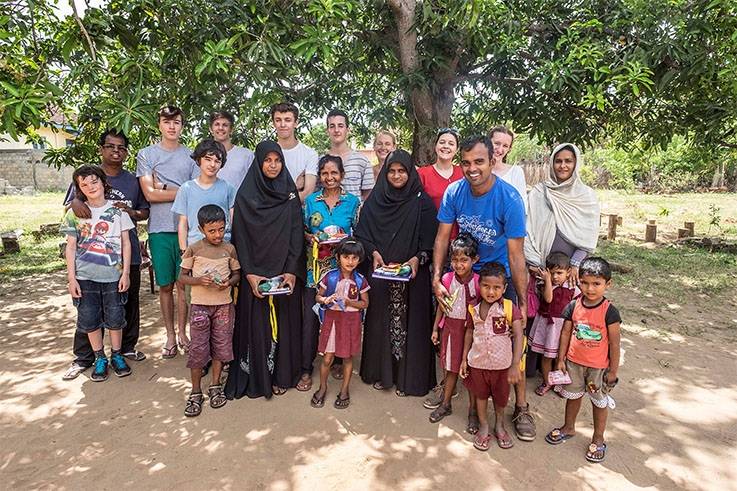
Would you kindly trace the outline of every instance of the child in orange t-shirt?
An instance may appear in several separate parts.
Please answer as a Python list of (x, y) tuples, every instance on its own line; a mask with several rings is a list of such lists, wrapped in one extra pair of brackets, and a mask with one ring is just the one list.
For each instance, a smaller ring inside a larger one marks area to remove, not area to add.
[(593, 438), (584, 457), (591, 462), (600, 462), (604, 460), (607, 448), (604, 438), (609, 405), (614, 405), (607, 392), (616, 385), (620, 354), (620, 327), (621, 319), (618, 311), (604, 295), (611, 284), (611, 269), (609, 263), (602, 258), (592, 257), (583, 261), (579, 268), (579, 281), (582, 294), (580, 298), (571, 302), (563, 311), (564, 324), (561, 333), (557, 368), (570, 376), (571, 383), (561, 386), (559, 392), (566, 399), (565, 422), (562, 427), (553, 429), (546, 437), (546, 441), (555, 446), (575, 436), (575, 423), (585, 393), (592, 402), (594, 426)]

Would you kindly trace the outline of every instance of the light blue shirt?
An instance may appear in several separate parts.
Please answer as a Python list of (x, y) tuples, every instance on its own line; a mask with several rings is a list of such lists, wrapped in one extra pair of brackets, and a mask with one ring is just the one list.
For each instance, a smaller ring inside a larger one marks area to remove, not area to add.
[(225, 212), (226, 224), (225, 240), (230, 242), (230, 210), (234, 205), (236, 192), (232, 185), (219, 178), (206, 190), (195, 179), (185, 182), (178, 191), (172, 206), (172, 212), (187, 217), (188, 225), (187, 246), (205, 238), (199, 229), (198, 214), (199, 209), (205, 205), (212, 204), (219, 206)]

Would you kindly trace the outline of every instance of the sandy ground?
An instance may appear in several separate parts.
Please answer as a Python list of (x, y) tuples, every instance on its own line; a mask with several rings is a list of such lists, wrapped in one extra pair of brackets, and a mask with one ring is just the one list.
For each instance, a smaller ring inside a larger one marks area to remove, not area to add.
[[(532, 443), (517, 442), (513, 449), (504, 451), (494, 446), (487, 454), (475, 450), (464, 431), (467, 402), (456, 400), (455, 413), (438, 424), (430, 424), (419, 398), (398, 399), (392, 392), (380, 393), (354, 379), (351, 408), (339, 412), (329, 404), (319, 410), (309, 407), (309, 395), (291, 389), (283, 398), (232, 401), (218, 411), (205, 406), (202, 416), (190, 420), (181, 415), (188, 388), (184, 357), (163, 361), (158, 354), (163, 336), (155, 297), (145, 290), (141, 348), (150, 358), (133, 366), (133, 376), (95, 384), (88, 379), (89, 371), (71, 383), (60, 379), (70, 362), (74, 314), (61, 272), (39, 278), (28, 278), (0, 286), (0, 429), (1, 433), (0, 472), (3, 489), (71, 489), (135, 487), (147, 489), (449, 489), (604, 489), (737, 489), (737, 346), (726, 330), (737, 327), (733, 308), (730, 315), (689, 312), (686, 322), (697, 327), (697, 337), (658, 329), (685, 316), (654, 314), (649, 318), (633, 292), (613, 290), (611, 297), (619, 303), (625, 321), (621, 382), (613, 394), (618, 407), (610, 414), (608, 459), (602, 464), (588, 464), (583, 456), (592, 432), (590, 406), (584, 404), (577, 437), (556, 448), (544, 443), (543, 434), (562, 421), (564, 402), (551, 394), (541, 399), (529, 388), (531, 407), (538, 420), (538, 439)], [(329, 403), (337, 390), (335, 382), (329, 389)], [(727, 329), (709, 328), (713, 323)]]

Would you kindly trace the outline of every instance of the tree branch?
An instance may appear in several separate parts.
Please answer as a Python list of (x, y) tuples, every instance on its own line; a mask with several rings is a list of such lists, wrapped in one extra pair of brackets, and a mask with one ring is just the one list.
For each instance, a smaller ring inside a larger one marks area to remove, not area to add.
[(69, 0), (69, 3), (72, 8), (74, 18), (79, 27), (83, 34), (87, 42), (90, 49), (90, 53), (93, 61), (97, 61), (96, 58), (96, 51), (93, 43), (86, 29), (83, 24), (79, 15), (76, 7), (75, 0)]

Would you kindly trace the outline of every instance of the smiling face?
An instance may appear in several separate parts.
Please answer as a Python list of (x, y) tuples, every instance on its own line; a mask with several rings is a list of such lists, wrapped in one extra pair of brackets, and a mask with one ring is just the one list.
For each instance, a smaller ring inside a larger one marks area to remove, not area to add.
[(269, 152), (264, 159), (262, 166), (262, 171), (265, 177), (272, 179), (276, 178), (282, 170), (283, 164), (280, 156), (275, 152)]
[(393, 188), (397, 189), (401, 189), (407, 184), (408, 180), (408, 173), (404, 166), (401, 163), (395, 162), (390, 164), (387, 173), (387, 179), (389, 183)]
[(178, 142), (182, 132), (183, 126), (183, 120), (181, 115), (178, 115), (173, 118), (166, 118), (160, 117), (158, 124), (162, 139), (171, 142)]
[(339, 146), (346, 142), (349, 133), (349, 129), (346, 120), (343, 116), (338, 115), (330, 117), (327, 121), (327, 130), (330, 141), (333, 146)]
[(554, 157), (553, 164), (553, 168), (557, 182), (560, 183), (569, 179), (572, 175), (576, 167), (576, 157), (573, 151), (567, 149), (560, 150)]
[(451, 267), (456, 274), (462, 279), (466, 279), (472, 272), (472, 266), (479, 260), (478, 256), (472, 257), (468, 256), (464, 250), (454, 251), (451, 257)]
[(294, 135), (298, 123), (295, 115), (292, 111), (282, 112), (276, 111), (273, 116), (272, 123), (277, 134), (278, 139), (283, 140), (291, 139)]
[(105, 143), (100, 148), (100, 153), (102, 162), (109, 165), (120, 166), (124, 162), (128, 155), (128, 150), (125, 141), (122, 137), (108, 134), (105, 138)]
[(449, 161), (455, 157), (458, 149), (458, 143), (456, 138), (453, 134), (448, 132), (439, 136), (435, 145), (435, 151), (438, 159)]
[(335, 189), (340, 187), (343, 177), (336, 163), (328, 161), (319, 172), (320, 183), (324, 189)]
[(513, 139), (511, 135), (498, 131), (497, 131), (492, 135), (491, 139), (493, 147), (494, 159), (498, 162), (502, 162), (509, 152), (511, 150)]
[(461, 168), (467, 180), (472, 188), (479, 188), (484, 186), (490, 179), (492, 172), (492, 167), (489, 154), (489, 150), (483, 143), (479, 142), (470, 151), (461, 151)]
[(373, 148), (378, 160), (380, 164), (383, 164), (388, 154), (397, 149), (393, 138), (389, 135), (385, 133), (379, 133), (374, 141)]
[(225, 143), (229, 141), (231, 137), (232, 131), (232, 126), (230, 122), (227, 118), (218, 118), (211, 124), (210, 129), (211, 134), (215, 140), (221, 143)]
[(212, 177), (216, 176), (222, 165), (221, 159), (217, 156), (213, 154), (208, 154), (198, 159), (198, 164), (200, 168), (202, 174), (208, 177)]
[(101, 179), (94, 175), (90, 175), (83, 177), (79, 177), (78, 182), (79, 188), (87, 199), (89, 201), (96, 202), (104, 198), (104, 185)]

